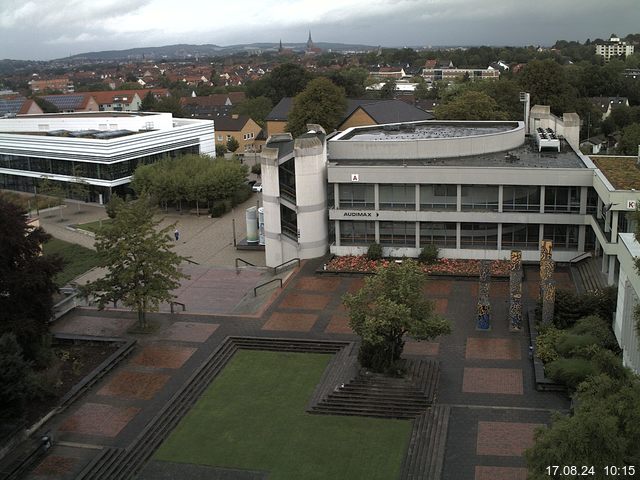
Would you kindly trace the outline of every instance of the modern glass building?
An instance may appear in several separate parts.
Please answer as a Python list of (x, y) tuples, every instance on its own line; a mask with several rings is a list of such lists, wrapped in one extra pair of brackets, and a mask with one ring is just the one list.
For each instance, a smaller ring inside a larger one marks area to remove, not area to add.
[(171, 113), (114, 112), (82, 112), (79, 113), (29, 115), (0, 119), (0, 188), (36, 192), (39, 184), (45, 179), (60, 183), (65, 189), (71, 183), (80, 179), (90, 186), (91, 201), (106, 202), (113, 191), (124, 191), (138, 165), (152, 163), (166, 156), (172, 157), (189, 153), (215, 155), (213, 121), (172, 118)]

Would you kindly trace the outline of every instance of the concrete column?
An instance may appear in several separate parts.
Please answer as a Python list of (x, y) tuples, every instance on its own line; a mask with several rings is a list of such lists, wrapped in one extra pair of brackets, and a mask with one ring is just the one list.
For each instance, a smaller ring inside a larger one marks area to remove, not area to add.
[(460, 212), (461, 211), (462, 195), (462, 186), (463, 185), (459, 184), (457, 186), (457, 198), (456, 211)]
[(479, 288), (477, 307), (476, 330), (487, 331), (491, 330), (491, 309), (490, 305), (489, 294), (491, 275), (491, 261), (487, 260), (482, 260), (480, 263)]
[(598, 195), (597, 202), (597, 207), (596, 218), (598, 219), (602, 218), (602, 212), (603, 204), (604, 204), (600, 197)]
[(415, 204), (416, 202), (415, 209), (416, 211), (420, 211), (420, 186), (421, 185), (417, 184), (415, 186)]
[[(339, 196), (339, 185), (340, 184), (336, 183), (333, 185), (334, 191), (334, 204), (333, 208), (338, 208), (340, 207)], [(330, 209), (333, 206), (329, 206)]]
[(375, 183), (377, 184), (374, 184), (374, 208), (377, 212), (379, 209), (379, 184)]
[(380, 232), (379, 221), (375, 221), (375, 243), (380, 243)]
[(420, 248), (420, 222), (415, 222), (416, 235), (415, 242), (415, 248)]
[(335, 240), (335, 245), (337, 246), (341, 246), (340, 235), (340, 222), (339, 220), (335, 220), (334, 222)]
[(612, 211), (611, 216), (611, 243), (617, 243), (618, 224), (618, 220), (619, 212), (617, 211)]
[(551, 324), (553, 321), (555, 304), (556, 286), (556, 282), (553, 280), (549, 280), (544, 282), (542, 288), (543, 301), (542, 308), (542, 324)]
[[(499, 185), (498, 196), (498, 212), (501, 213), (503, 212), (503, 196), (504, 194), (503, 189), (503, 185)], [(500, 245), (500, 240), (498, 242)]]
[(522, 252), (519, 250), (511, 250), (510, 257), (510, 272), (509, 295), (509, 309), (508, 318), (510, 331), (520, 331), (522, 327)]
[(603, 253), (602, 257), (601, 270), (602, 273), (607, 273), (608, 261), (608, 259), (609, 255)]
[(461, 248), (461, 224), (462, 223), (458, 222), (456, 224), (456, 249), (460, 250)]
[(578, 246), (578, 250), (582, 252), (586, 251), (585, 250), (586, 232), (586, 226), (584, 225), (580, 225), (579, 227)]
[(610, 286), (615, 284), (616, 256), (617, 255), (610, 255), (609, 257), (608, 274), (607, 284)]
[(538, 244), (540, 245), (542, 241), (544, 238), (544, 224), (540, 224), (539, 227), (539, 239)]
[(543, 185), (539, 188), (541, 188), (540, 193), (540, 213), (544, 213), (545, 197), (545, 186)]
[(499, 223), (497, 226), (497, 249), (498, 251), (502, 250), (502, 223)]
[(586, 215), (587, 211), (587, 205), (588, 187), (582, 186), (580, 192), (580, 209), (579, 213), (582, 215)]

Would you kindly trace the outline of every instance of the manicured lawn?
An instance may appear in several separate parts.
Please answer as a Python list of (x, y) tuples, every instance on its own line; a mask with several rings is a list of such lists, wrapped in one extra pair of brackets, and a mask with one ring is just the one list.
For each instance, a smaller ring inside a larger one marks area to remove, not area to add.
[(70, 281), (89, 270), (97, 265), (97, 256), (95, 251), (84, 247), (54, 238), (43, 245), (44, 255), (58, 254), (64, 259), (65, 263), (62, 271), (55, 277), (55, 281), (58, 286), (63, 286)]
[(104, 219), (92, 222), (81, 224), (76, 225), (76, 227), (85, 230), (90, 231), (96, 234), (100, 227), (108, 224), (112, 221), (109, 217), (108, 219)]
[(330, 359), (330, 355), (255, 351), (240, 350), (154, 455), (159, 460), (252, 470), (270, 471), (269, 480), (339, 480), (386, 480), (398, 478), (411, 429), (410, 421), (340, 416), (311, 415), (304, 412), (306, 404)]
[(4, 190), (0, 190), (0, 197), (15, 204), (20, 206), (25, 211), (40, 209), (44, 209), (53, 206), (59, 205), (62, 201), (58, 198), (40, 195), (36, 196), (35, 195), (21, 192), (16, 192)]

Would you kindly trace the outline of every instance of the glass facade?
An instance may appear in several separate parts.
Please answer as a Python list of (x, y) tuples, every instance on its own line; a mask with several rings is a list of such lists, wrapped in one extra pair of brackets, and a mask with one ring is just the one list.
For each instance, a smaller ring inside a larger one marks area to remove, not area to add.
[(557, 187), (547, 186), (545, 189), (545, 205), (544, 209), (545, 213), (579, 213), (580, 209), (580, 187), (571, 186), (569, 187)]
[(435, 184), (431, 185), (420, 185), (420, 209), (425, 211), (432, 210), (450, 210), (455, 211), (457, 208), (457, 185), (438, 185)]
[(282, 197), (294, 203), (296, 202), (296, 192), (295, 169), (295, 159), (290, 159), (280, 165), (278, 169), (280, 193)]
[(538, 224), (506, 224), (502, 224), (502, 249), (538, 249), (539, 245), (539, 234), (540, 230)]
[(554, 249), (561, 250), (577, 250), (578, 246), (578, 237), (579, 227), (576, 225), (544, 225), (544, 238), (552, 240)]
[(375, 205), (374, 192), (374, 184), (341, 184), (339, 187), (339, 208), (346, 209), (374, 209)]
[(420, 246), (422, 247), (426, 245), (433, 244), (441, 248), (456, 248), (457, 224), (453, 222), (434, 223), (430, 222), (420, 222)]
[(462, 194), (461, 203), (462, 211), (472, 211), (476, 210), (489, 211), (498, 211), (498, 203), (499, 194), (497, 185), (462, 185)]
[(281, 233), (297, 241), (298, 239), (297, 216), (296, 212), (283, 205), (280, 205), (281, 223)]
[(461, 248), (474, 249), (497, 249), (498, 229), (498, 224), (486, 223), (461, 223), (461, 235), (460, 240), (461, 244)]
[(375, 221), (340, 221), (340, 241), (341, 245), (368, 245), (375, 242)]
[(380, 244), (386, 246), (411, 247), (415, 247), (416, 241), (416, 227), (415, 222), (384, 222), (379, 222), (380, 234)]
[(415, 204), (416, 190), (415, 184), (379, 184), (379, 208), (382, 210), (415, 210), (416, 202)]
[(85, 162), (35, 157), (0, 154), (0, 168), (36, 172), (44, 176), (49, 174), (72, 176), (76, 175), (91, 179), (106, 180), (116, 180), (131, 176), (138, 165), (154, 163), (163, 158), (180, 156), (186, 154), (199, 154), (199, 146), (192, 146), (161, 153), (139, 157), (118, 162), (105, 163), (93, 162)]
[(540, 212), (540, 186), (503, 186), (503, 211), (523, 211)]

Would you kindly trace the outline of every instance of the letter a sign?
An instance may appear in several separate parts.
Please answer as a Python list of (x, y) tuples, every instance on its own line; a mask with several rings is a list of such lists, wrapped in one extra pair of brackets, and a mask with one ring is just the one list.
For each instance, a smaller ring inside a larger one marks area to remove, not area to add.
[(353, 174), (351, 174), (351, 181), (354, 182), (358, 182), (359, 180), (359, 174), (355, 173)]

